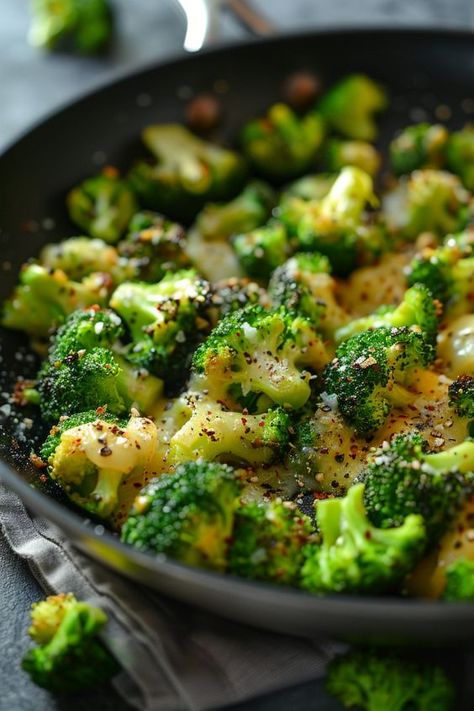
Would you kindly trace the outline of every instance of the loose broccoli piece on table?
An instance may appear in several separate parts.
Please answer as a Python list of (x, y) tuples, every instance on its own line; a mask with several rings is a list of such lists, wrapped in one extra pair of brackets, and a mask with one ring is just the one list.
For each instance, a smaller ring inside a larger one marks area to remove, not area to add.
[(297, 584), (303, 559), (303, 547), (311, 534), (312, 526), (309, 517), (303, 514), (290, 502), (274, 501), (267, 503), (248, 503), (237, 510), (229, 555), (229, 571), (237, 575), (246, 578), (290, 585)]
[(459, 176), (468, 190), (474, 191), (474, 124), (470, 124), (465, 126), (462, 130), (452, 133), (449, 138), (446, 149), (447, 167)]
[(53, 427), (50, 435), (41, 449), (41, 455), (47, 462), (49, 476), (61, 487), (72, 502), (97, 517), (107, 519), (117, 506), (119, 499), (119, 489), (121, 484), (129, 475), (141, 472), (151, 475), (155, 472), (155, 461), (157, 445), (157, 428), (151, 420), (133, 415), (127, 423), (120, 420), (91, 411), (87, 413), (80, 413), (60, 421), (58, 426)]
[(162, 279), (168, 271), (174, 271), (191, 267), (191, 262), (186, 252), (186, 233), (182, 226), (157, 213), (145, 211), (134, 215), (129, 225), (127, 237), (119, 242), (118, 249), (119, 254), (135, 267), (137, 279), (149, 282), (156, 282)]
[(355, 166), (372, 176), (376, 175), (380, 167), (381, 161), (380, 155), (375, 147), (369, 143), (364, 141), (345, 141), (337, 139), (331, 139), (327, 144), (325, 156), (325, 162), (327, 170), (334, 172), (338, 172), (346, 166)]
[(165, 474), (153, 480), (140, 492), (122, 529), (121, 540), (142, 550), (169, 556), (183, 563), (200, 567), (222, 570), (226, 567), (226, 560), (240, 488), (234, 472), (228, 465), (201, 461), (181, 463), (172, 474)]
[(158, 284), (132, 283), (124, 283), (113, 293), (110, 303), (127, 324), (133, 341), (126, 355), (132, 363), (170, 381), (174, 378), (181, 379), (185, 376), (191, 354), (202, 335), (209, 325), (205, 317), (210, 298), (210, 284), (198, 276), (194, 270), (182, 270), (174, 273), (168, 273)]
[(94, 273), (100, 272), (109, 274), (116, 285), (126, 280), (135, 278), (138, 274), (137, 265), (120, 256), (116, 248), (99, 239), (92, 239), (80, 236), (68, 239), (61, 242), (48, 244), (42, 250), (39, 258), (41, 265), (50, 270), (62, 270), (71, 279), (80, 280)]
[(365, 484), (365, 504), (370, 520), (380, 528), (390, 528), (401, 525), (408, 514), (419, 514), (423, 516), (429, 542), (433, 543), (440, 538), (454, 518), (467, 496), (474, 489), (474, 442), (467, 441), (444, 451), (433, 454), (427, 451), (428, 447), (426, 441), (417, 433), (396, 437), (390, 444), (386, 443), (372, 456), (368, 467), (363, 476)]
[(210, 240), (227, 238), (234, 234), (253, 230), (266, 222), (276, 202), (276, 195), (270, 186), (260, 181), (253, 181), (247, 185), (241, 193), (231, 201), (223, 204), (207, 204), (197, 217), (196, 222), (197, 229), (205, 239)]
[(29, 32), (29, 42), (34, 46), (43, 48), (47, 50), (68, 49), (85, 54), (95, 53), (102, 49), (110, 40), (112, 33), (112, 16), (108, 0), (64, 0), (60, 2), (53, 0), (32, 0), (31, 7), (31, 22)]
[(372, 593), (393, 589), (415, 565), (423, 551), (426, 543), (426, 536), (422, 517), (418, 515), (409, 515), (400, 527), (388, 529), (378, 529), (369, 521), (364, 505), (364, 484), (357, 484), (350, 488), (345, 497), (317, 501), (316, 518), (322, 540), (322, 544), (310, 543), (305, 549), (306, 559), (301, 572), (301, 583), (303, 588), (316, 593)]
[(467, 375), (460, 375), (449, 387), (449, 393), (450, 405), (455, 408), (455, 410), (458, 416), (474, 420), (474, 377)]
[(314, 113), (299, 118), (288, 105), (279, 103), (272, 106), (265, 117), (251, 121), (245, 125), (242, 133), (241, 140), (244, 153), (257, 172), (274, 181), (281, 182), (294, 178), (309, 170), (313, 164), (324, 137), (324, 125), (320, 117)]
[(335, 338), (336, 342), (340, 343), (357, 334), (370, 329), (375, 329), (382, 326), (398, 328), (402, 327), (417, 328), (421, 330), (430, 343), (435, 344), (437, 335), (440, 310), (440, 305), (433, 298), (429, 289), (422, 284), (416, 284), (405, 292), (402, 302), (397, 306), (384, 306), (369, 316), (354, 320), (336, 331)]
[(420, 123), (406, 128), (390, 143), (390, 163), (395, 175), (404, 175), (421, 168), (442, 166), (444, 162), (446, 146), (449, 135), (447, 130), (444, 126), (437, 124)]
[(213, 327), (225, 316), (244, 307), (257, 304), (264, 305), (268, 303), (268, 297), (266, 291), (256, 283), (245, 277), (241, 278), (234, 277), (217, 282), (213, 286), (213, 290), (211, 296), (211, 302), (208, 312)]
[(341, 414), (360, 436), (369, 436), (382, 426), (393, 407), (403, 407), (409, 405), (416, 396), (409, 389), (411, 380), (417, 369), (426, 367), (434, 358), (434, 350), (421, 333), (405, 328), (381, 327), (377, 329), (363, 332), (345, 341), (338, 347), (335, 358), (327, 367), (325, 373), (325, 388), (328, 395), (334, 396)]
[(61, 270), (51, 271), (37, 264), (26, 264), (20, 274), (20, 283), (9, 298), (4, 302), (1, 317), (1, 325), (7, 328), (21, 330), (34, 337), (44, 338), (59, 325), (64, 322), (67, 316), (75, 310), (96, 304), (105, 305), (113, 283), (109, 275), (102, 273), (94, 273), (77, 282), (72, 280)]
[(153, 155), (155, 163), (148, 163), (143, 161), (136, 164), (129, 174), (129, 179), (143, 207), (161, 212), (172, 218), (191, 221), (207, 202), (232, 199), (242, 187), (246, 174), (245, 164), (242, 158), (235, 152), (204, 141), (191, 133), (183, 126), (176, 124), (149, 125), (142, 133), (143, 142)]
[(328, 692), (338, 699), (345, 708), (356, 708), (364, 711), (454, 711), (454, 686), (441, 668), (430, 664), (422, 664), (402, 659), (393, 655), (382, 654), (379, 650), (355, 650), (335, 658), (328, 666), (326, 685)]
[(303, 405), (311, 394), (310, 384), (311, 374), (301, 369), (306, 366), (316, 371), (327, 362), (327, 354), (323, 343), (312, 327), (309, 321), (283, 308), (269, 312), (259, 306), (252, 306), (226, 316), (216, 327), (204, 343), (199, 346), (193, 357), (193, 369), (201, 378), (201, 383), (216, 400), (229, 401), (229, 396), (249, 409), (249, 401), (257, 401), (259, 395), (265, 395), (270, 401), (282, 406), (297, 409)]
[(474, 561), (466, 558), (460, 557), (448, 566), (446, 572), (446, 584), (443, 595), (443, 599), (452, 602), (474, 602)]
[(265, 280), (269, 278), (274, 269), (284, 262), (292, 251), (284, 225), (275, 220), (264, 226), (253, 230), (253, 231), (237, 235), (233, 238), (232, 245), (244, 273), (253, 278)]
[(117, 674), (120, 668), (117, 662), (100, 641), (98, 635), (107, 623), (107, 616), (102, 610), (87, 603), (78, 601), (72, 593), (49, 596), (44, 600), (32, 605), (31, 613), (32, 624), (28, 631), (29, 635), (37, 645), (26, 652), (22, 662), (22, 668), (29, 673), (33, 682), (39, 686), (55, 693), (64, 693), (77, 692), (102, 683)]
[(117, 172), (113, 169), (106, 169), (101, 174), (87, 179), (68, 193), (67, 202), (70, 219), (90, 236), (112, 244), (116, 243), (124, 233), (137, 208), (136, 200), (134, 194), (126, 181), (120, 179)]
[(361, 74), (347, 75), (341, 80), (324, 95), (316, 107), (318, 111), (333, 130), (348, 138), (365, 141), (374, 141), (377, 135), (377, 128), (374, 118), (376, 114), (384, 110), (387, 105), (387, 96), (382, 88), (368, 77)]

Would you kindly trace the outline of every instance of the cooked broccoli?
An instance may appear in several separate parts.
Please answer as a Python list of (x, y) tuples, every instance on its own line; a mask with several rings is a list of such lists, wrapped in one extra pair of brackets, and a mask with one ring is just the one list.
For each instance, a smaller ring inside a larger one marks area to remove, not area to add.
[(292, 502), (283, 502), (279, 499), (270, 502), (249, 503), (237, 509), (229, 557), (229, 571), (237, 575), (246, 578), (296, 586), (303, 559), (303, 547), (311, 534), (312, 526), (309, 517), (301, 513)]
[(446, 584), (443, 595), (444, 599), (451, 602), (474, 602), (474, 561), (461, 556), (448, 566), (446, 570)]
[(133, 262), (121, 257), (115, 247), (99, 239), (92, 239), (80, 236), (70, 238), (58, 243), (47, 244), (40, 253), (39, 262), (49, 270), (61, 270), (71, 279), (80, 280), (94, 273), (101, 272), (109, 274), (116, 285), (126, 280), (135, 278), (138, 274), (138, 266)]
[(132, 415), (128, 423), (102, 414), (100, 410), (82, 413), (60, 420), (59, 424), (51, 429), (51, 433), (41, 449), (41, 457), (47, 461), (49, 477), (58, 483), (71, 501), (95, 516), (107, 519), (118, 505), (120, 484), (131, 474), (141, 472), (151, 475), (155, 472), (155, 465), (157, 442), (157, 428), (151, 420)]
[(435, 344), (438, 330), (438, 323), (440, 312), (439, 304), (435, 302), (429, 289), (422, 284), (416, 284), (405, 292), (402, 302), (397, 306), (385, 306), (380, 308), (371, 315), (354, 320), (337, 330), (335, 337), (336, 343), (340, 343), (357, 334), (370, 329), (375, 329), (381, 326), (400, 328), (400, 327), (419, 328), (430, 343)]
[(199, 460), (184, 462), (171, 474), (165, 474), (153, 480), (140, 492), (122, 529), (121, 536), (123, 541), (142, 550), (147, 550), (157, 554), (167, 555), (183, 563), (200, 567), (222, 570), (226, 567), (227, 552), (232, 530), (240, 487), (233, 470), (225, 464)]
[(101, 50), (110, 40), (112, 33), (112, 16), (108, 0), (63, 0), (59, 2), (52, 0), (32, 0), (31, 7), (31, 22), (28, 36), (30, 44), (47, 50), (68, 49), (85, 54), (92, 54)]
[(119, 254), (135, 267), (137, 277), (143, 281), (156, 282), (162, 279), (168, 272), (191, 267), (191, 262), (186, 252), (186, 233), (182, 226), (157, 213), (144, 211), (135, 214), (129, 224), (127, 237), (119, 242), (118, 249)]
[(243, 186), (246, 174), (245, 164), (242, 158), (235, 152), (204, 141), (191, 133), (183, 126), (176, 124), (149, 125), (142, 134), (145, 145), (153, 155), (155, 162), (150, 163), (143, 161), (137, 163), (130, 173), (129, 179), (142, 205), (147, 208), (161, 212), (172, 218), (191, 221), (207, 202), (232, 199)]
[(408, 514), (419, 514), (423, 517), (429, 543), (433, 543), (440, 538), (454, 518), (466, 497), (474, 488), (474, 442), (467, 441), (444, 451), (433, 454), (428, 452), (428, 445), (421, 435), (416, 433), (397, 436), (390, 444), (386, 443), (371, 457), (367, 469), (362, 476), (365, 486), (365, 504), (369, 518), (377, 526), (385, 529), (401, 525)]
[(455, 410), (458, 416), (474, 420), (474, 377), (467, 375), (461, 375), (449, 385), (449, 396), (450, 404)]
[(244, 273), (253, 278), (265, 280), (269, 278), (273, 270), (287, 259), (291, 251), (289, 240), (284, 225), (277, 221), (271, 221), (265, 226), (235, 236), (232, 241), (232, 245)]
[(98, 175), (87, 179), (70, 191), (67, 197), (67, 203), (70, 219), (90, 236), (114, 244), (121, 238), (137, 208), (135, 196), (126, 181), (120, 179), (115, 169), (108, 168)]
[(327, 195), (334, 184), (338, 176), (333, 174), (317, 173), (319, 174), (308, 175), (290, 184), (281, 194), (278, 206), (274, 209), (273, 214), (286, 228), (289, 236), (293, 238), (297, 236), (297, 232), (300, 220), (308, 209), (308, 203), (319, 202)]
[(214, 284), (211, 296), (211, 303), (208, 309), (208, 314), (214, 327), (225, 316), (231, 313), (247, 306), (259, 304), (264, 305), (268, 304), (268, 297), (265, 290), (256, 283), (247, 278), (239, 278), (233, 277), (228, 279), (222, 280)]
[(206, 388), (215, 399), (227, 402), (234, 400), (251, 410), (258, 402), (260, 394), (280, 406), (297, 409), (303, 405), (311, 394), (310, 384), (311, 374), (301, 368), (306, 366), (314, 370), (320, 369), (327, 361), (327, 354), (323, 343), (312, 327), (309, 321), (283, 308), (270, 312), (257, 305), (248, 307), (228, 315), (216, 326), (204, 343), (199, 346), (193, 357), (193, 368), (200, 377), (202, 387)]
[(96, 304), (105, 305), (113, 283), (109, 275), (102, 273), (93, 273), (79, 282), (73, 281), (61, 270), (51, 271), (37, 264), (25, 264), (20, 274), (20, 283), (9, 298), (4, 302), (1, 317), (2, 327), (21, 330), (34, 337), (44, 338), (66, 319), (67, 315), (79, 308), (84, 308)]
[(377, 129), (374, 116), (385, 109), (387, 105), (387, 97), (384, 90), (367, 76), (360, 74), (355, 74), (344, 77), (324, 95), (317, 105), (317, 110), (333, 130), (348, 138), (365, 141), (374, 141), (377, 135)]
[(305, 547), (305, 560), (301, 573), (301, 583), (303, 588), (316, 593), (372, 593), (393, 589), (415, 565), (425, 548), (426, 536), (422, 517), (414, 514), (407, 516), (402, 525), (396, 528), (386, 529), (377, 528), (369, 521), (364, 505), (364, 484), (353, 485), (344, 497), (317, 501), (316, 520), (322, 539), (321, 544), (311, 543)]
[(434, 350), (421, 333), (405, 328), (390, 328), (385, 326), (374, 330), (366, 331), (354, 336), (341, 344), (336, 351), (336, 358), (326, 367), (324, 383), (327, 394), (335, 398), (341, 414), (360, 436), (369, 436), (382, 426), (393, 407), (401, 407), (409, 405), (417, 396), (409, 391), (411, 378), (418, 369), (426, 367), (434, 358)]
[(202, 335), (209, 325), (205, 315), (210, 298), (210, 284), (198, 276), (194, 270), (183, 270), (168, 274), (158, 284), (132, 283), (124, 283), (113, 293), (110, 303), (123, 319), (127, 325), (131, 335), (132, 342), (126, 357), (133, 363), (170, 382), (185, 377), (191, 354)]
[(344, 166), (356, 166), (373, 177), (380, 169), (381, 159), (376, 147), (365, 141), (347, 141), (336, 139), (331, 139), (326, 146), (325, 161), (327, 170), (334, 172), (339, 172)]
[(281, 182), (294, 178), (309, 170), (314, 163), (324, 137), (324, 124), (319, 116), (315, 113), (309, 114), (301, 118), (287, 105), (279, 103), (272, 106), (265, 117), (251, 121), (244, 126), (242, 133), (241, 140), (244, 153), (257, 172), (274, 181)]
[(446, 151), (447, 165), (450, 170), (460, 176), (466, 188), (472, 192), (474, 189), (474, 124), (470, 124), (465, 126), (462, 130), (452, 133), (449, 138)]
[(392, 654), (383, 654), (378, 650), (354, 650), (337, 657), (329, 664), (326, 683), (327, 690), (342, 703), (345, 708), (357, 708), (363, 711), (435, 711), (452, 711), (454, 707), (454, 686), (441, 668), (430, 664), (422, 664), (402, 659)]
[(247, 185), (239, 195), (229, 202), (222, 204), (207, 204), (197, 217), (196, 222), (197, 229), (205, 239), (210, 240), (227, 238), (234, 234), (253, 230), (265, 223), (270, 216), (272, 209), (276, 202), (275, 192), (266, 183), (259, 181), (253, 181)]
[(400, 133), (390, 144), (390, 163), (395, 175), (404, 175), (421, 168), (442, 166), (444, 162), (446, 146), (449, 134), (444, 126), (436, 124), (421, 123), (404, 128)]
[(27, 651), (22, 661), (22, 668), (30, 675), (33, 682), (39, 686), (55, 693), (63, 693), (78, 692), (106, 681), (119, 672), (120, 668), (115, 659), (101, 642), (98, 635), (107, 623), (107, 616), (102, 610), (87, 603), (78, 601), (72, 593), (48, 596), (45, 600), (33, 604), (31, 610), (32, 625), (27, 632), (37, 645)]

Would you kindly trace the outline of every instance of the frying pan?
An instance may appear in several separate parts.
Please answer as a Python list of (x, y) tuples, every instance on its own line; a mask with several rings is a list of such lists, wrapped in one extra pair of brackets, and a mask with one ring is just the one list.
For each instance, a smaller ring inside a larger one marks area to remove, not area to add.
[[(459, 127), (473, 116), (474, 35), (469, 32), (373, 30), (335, 30), (286, 36), (220, 48), (153, 66), (89, 94), (55, 114), (22, 137), (0, 157), (0, 258), (0, 299), (13, 289), (21, 263), (36, 253), (47, 242), (75, 233), (63, 208), (66, 190), (95, 171), (106, 161), (125, 168), (140, 151), (139, 131), (150, 122), (182, 121), (184, 104), (191, 94), (214, 90), (220, 92), (225, 114), (222, 138), (233, 138), (242, 122), (260, 113), (280, 96), (283, 79), (291, 72), (302, 69), (314, 70), (326, 85), (348, 72), (365, 72), (386, 85), (391, 95), (391, 110), (382, 123), (382, 146), (396, 129), (410, 122), (446, 118), (452, 127)], [(405, 600), (399, 598), (319, 597), (296, 591), (210, 573), (139, 552), (34, 486), (35, 475), (27, 456), (44, 431), (34, 411), (20, 414), (32, 418), (32, 427), (22, 427), (14, 410), (0, 407), (1, 478), (18, 493), (31, 510), (60, 526), (78, 547), (104, 564), (171, 597), (197, 605), (238, 621), (290, 634), (398, 642), (466, 642), (474, 634), (474, 605)], [(19, 333), (0, 332), (2, 378), (0, 391), (10, 391), (17, 375), (33, 375), (36, 366), (29, 356), (26, 342)]]

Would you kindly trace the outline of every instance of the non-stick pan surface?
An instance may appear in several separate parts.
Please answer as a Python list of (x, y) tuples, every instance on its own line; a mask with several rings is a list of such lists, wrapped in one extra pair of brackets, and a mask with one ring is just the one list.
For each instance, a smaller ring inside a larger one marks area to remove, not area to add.
[[(29, 132), (0, 157), (0, 298), (4, 298), (14, 286), (21, 263), (38, 252), (43, 244), (75, 233), (63, 209), (66, 190), (106, 162), (126, 167), (140, 150), (139, 131), (149, 122), (182, 121), (184, 104), (192, 94), (211, 90), (220, 93), (225, 112), (223, 135), (231, 139), (243, 121), (264, 111), (269, 104), (280, 97), (282, 82), (290, 72), (304, 68), (317, 72), (326, 85), (347, 72), (365, 72), (384, 83), (391, 93), (391, 110), (382, 123), (382, 145), (395, 129), (414, 121), (441, 119), (456, 128), (474, 117), (474, 34), (449, 32), (359, 30), (314, 32), (218, 49), (151, 67), (95, 92), (60, 111)], [(301, 592), (247, 582), (194, 569), (137, 552), (61, 503), (29, 485), (35, 476), (27, 457), (43, 430), (34, 413), (22, 413), (19, 418), (8, 406), (0, 408), (0, 476), (36, 512), (59, 525), (79, 547), (109, 566), (168, 595), (240, 621), (288, 633), (353, 638), (449, 642), (470, 639), (474, 632), (474, 606), (384, 598), (315, 597)], [(25, 340), (14, 332), (0, 332), (1, 391), (8, 391), (18, 375), (32, 375), (35, 366), (28, 354)], [(20, 425), (24, 414), (34, 419), (30, 427)]]

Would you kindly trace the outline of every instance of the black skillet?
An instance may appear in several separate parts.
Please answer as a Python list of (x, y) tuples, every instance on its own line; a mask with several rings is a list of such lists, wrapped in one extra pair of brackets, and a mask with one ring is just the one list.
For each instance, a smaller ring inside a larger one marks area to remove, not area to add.
[[(399, 127), (422, 120), (444, 119), (455, 128), (474, 118), (474, 34), (466, 32), (361, 30), (313, 32), (217, 49), (155, 66), (118, 81), (75, 102), (30, 131), (0, 156), (0, 275), (0, 299), (11, 291), (22, 262), (36, 253), (45, 242), (75, 234), (64, 213), (64, 192), (81, 179), (96, 171), (103, 161), (126, 167), (139, 151), (139, 131), (149, 122), (182, 121), (185, 102), (193, 92), (220, 91), (225, 111), (225, 137), (232, 138), (243, 121), (264, 111), (269, 104), (280, 97), (283, 80), (290, 72), (304, 68), (317, 72), (326, 85), (345, 73), (362, 71), (383, 82), (391, 93), (391, 110), (382, 123), (382, 144)], [(444, 643), (471, 639), (474, 629), (474, 605), (458, 605), (390, 598), (316, 597), (300, 592), (221, 576), (138, 553), (58, 501), (31, 486), (35, 474), (28, 461), (29, 451), (43, 429), (32, 412), (33, 426), (24, 430), (6, 410), (0, 407), (1, 478), (20, 495), (30, 509), (56, 523), (81, 548), (101, 562), (168, 595), (245, 623), (299, 635)], [(34, 368), (27, 355), (26, 341), (17, 333), (0, 332), (3, 377), (2, 392), (9, 388), (17, 375), (31, 375)]]

